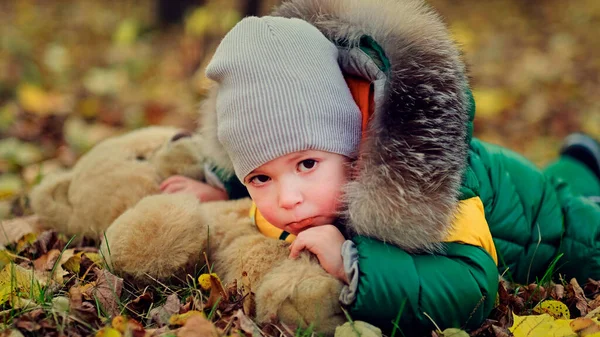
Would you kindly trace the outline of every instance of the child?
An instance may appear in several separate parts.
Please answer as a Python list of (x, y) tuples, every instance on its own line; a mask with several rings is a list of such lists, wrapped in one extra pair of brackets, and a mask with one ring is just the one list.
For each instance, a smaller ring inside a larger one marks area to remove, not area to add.
[[(474, 106), (460, 57), (441, 21), (420, 1), (371, 1), (295, 0), (284, 3), (274, 15), (306, 20), (272, 17), (244, 19), (225, 36), (207, 69), (207, 76), (219, 83), (215, 111), (207, 111), (205, 135), (213, 153), (226, 152), (230, 162), (217, 154), (213, 159), (222, 172), (231, 168), (247, 188), (257, 207), (254, 217), (260, 230), (289, 241), (284, 232), (273, 232), (268, 223), (297, 236), (291, 247), (291, 257), (304, 249), (316, 254), (324, 269), (347, 284), (339, 298), (355, 319), (363, 319), (388, 330), (397, 316), (402, 331), (426, 332), (434, 328), (428, 316), (441, 327), (478, 327), (492, 310), (496, 296), (499, 271), (521, 284), (542, 276), (554, 258), (562, 253), (559, 272), (582, 281), (600, 276), (600, 208), (555, 176), (545, 175), (518, 155), (471, 137)], [(577, 178), (590, 194), (600, 195), (598, 171), (564, 155), (548, 172)], [(566, 155), (598, 159), (587, 152), (598, 151), (598, 147), (575, 144), (566, 148)], [(204, 185), (188, 181), (184, 185), (192, 190)], [(169, 193), (169, 180), (162, 186)], [(216, 198), (209, 190), (205, 197)]]

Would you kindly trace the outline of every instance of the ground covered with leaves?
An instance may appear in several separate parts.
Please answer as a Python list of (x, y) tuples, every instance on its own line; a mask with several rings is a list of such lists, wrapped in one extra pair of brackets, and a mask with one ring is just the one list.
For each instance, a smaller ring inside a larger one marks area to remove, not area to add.
[[(207, 0), (203, 7), (191, 8), (180, 24), (162, 25), (157, 22), (153, 1), (45, 1), (21, 0), (0, 2), (0, 193), (0, 219), (31, 221), (27, 192), (47, 174), (72, 166), (79, 156), (104, 138), (148, 125), (172, 125), (194, 131), (198, 104), (206, 95), (207, 81), (202, 72), (221, 36), (241, 17), (243, 0)], [(570, 2), (549, 0), (532, 5), (518, 0), (456, 1), (430, 0), (441, 13), (464, 52), (477, 105), (475, 136), (512, 148), (542, 166), (554, 159), (563, 138), (573, 131), (583, 131), (600, 139), (600, 103), (596, 98), (600, 86), (597, 33), (600, 16), (600, 2), (593, 0)], [(251, 319), (251, 292), (242, 285), (223, 285), (213, 276), (199, 280), (202, 270), (176, 287), (157, 282), (141, 289), (114, 275), (100, 263), (96, 241), (67, 239), (58, 233), (46, 232), (36, 235), (28, 235), (0, 250), (0, 318), (4, 335), (76, 335), (135, 336), (168, 334), (189, 335), (198, 330), (206, 334), (281, 335), (312, 334), (282, 325), (256, 326)], [(599, 330), (595, 315), (600, 304), (598, 281), (590, 280), (582, 286), (571, 280), (562, 280), (555, 274), (556, 284), (546, 281), (530, 285), (500, 284), (498, 305), (486, 323), (471, 336), (495, 336), (518, 335), (591, 336)], [(264, 0), (263, 11), (278, 1)]]

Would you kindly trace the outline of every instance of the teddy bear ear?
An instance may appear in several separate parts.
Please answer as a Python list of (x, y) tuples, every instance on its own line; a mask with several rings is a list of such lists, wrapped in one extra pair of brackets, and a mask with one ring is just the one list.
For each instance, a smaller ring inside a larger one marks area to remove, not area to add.
[(68, 197), (68, 190), (74, 174), (70, 171), (46, 176), (41, 183), (32, 189), (30, 196), (31, 206), (33, 210), (40, 218), (44, 225), (57, 229), (66, 228), (72, 213), (72, 206)]

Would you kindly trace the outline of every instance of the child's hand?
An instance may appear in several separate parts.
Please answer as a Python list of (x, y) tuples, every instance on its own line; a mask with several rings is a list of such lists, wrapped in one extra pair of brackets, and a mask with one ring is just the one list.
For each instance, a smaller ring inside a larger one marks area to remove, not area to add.
[(348, 284), (347, 276), (344, 269), (341, 251), (342, 244), (345, 242), (345, 239), (339, 230), (334, 225), (324, 225), (321, 226), (309, 228), (299, 233), (293, 242), (290, 247), (290, 258), (297, 258), (301, 251), (305, 249), (316, 255), (322, 267), (331, 275)]
[(160, 186), (160, 190), (164, 193), (170, 194), (177, 193), (191, 193), (195, 195), (197, 199), (203, 202), (223, 200), (228, 200), (228, 196), (226, 192), (204, 183), (187, 177), (176, 175), (177, 176), (172, 176), (163, 181)]

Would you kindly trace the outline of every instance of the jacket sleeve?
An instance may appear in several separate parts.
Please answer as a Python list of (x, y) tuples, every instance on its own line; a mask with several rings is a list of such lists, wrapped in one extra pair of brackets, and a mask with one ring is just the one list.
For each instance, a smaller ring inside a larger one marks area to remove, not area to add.
[(389, 331), (399, 315), (398, 327), (404, 332), (429, 332), (434, 329), (434, 325), (424, 313), (430, 316), (441, 329), (452, 327), (467, 328), (477, 328), (492, 310), (495, 302), (498, 284), (498, 270), (489, 253), (479, 247), (456, 243), (445, 243), (445, 253), (435, 255), (412, 255), (397, 247), (366, 237), (352, 238), (358, 250), (360, 271), (355, 302), (349, 307), (352, 318), (367, 321)]

